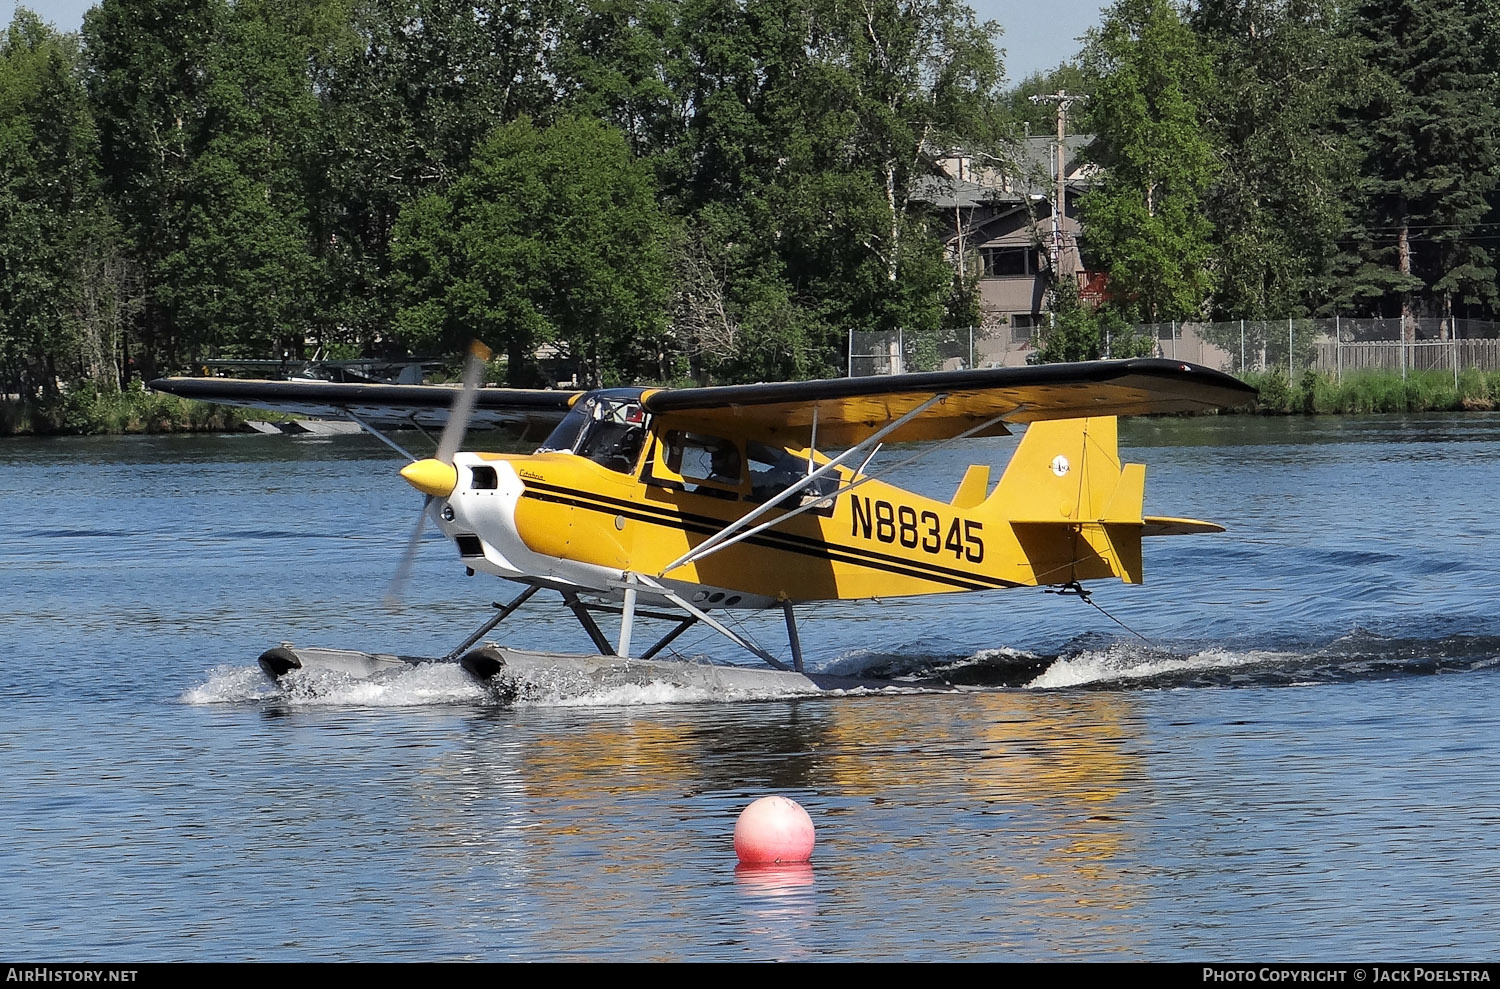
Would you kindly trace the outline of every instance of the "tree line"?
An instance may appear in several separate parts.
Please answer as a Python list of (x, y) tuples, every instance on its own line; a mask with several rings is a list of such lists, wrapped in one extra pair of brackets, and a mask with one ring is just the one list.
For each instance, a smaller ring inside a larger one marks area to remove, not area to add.
[(1500, 9), (1493, 0), (1208, 0), (1178, 6), (1166, 0), (1118, 0), (1087, 40), (1080, 64), (1026, 80), (1011, 96), (1012, 109), (1038, 123), (1025, 97), (1065, 85), (1088, 94), (1079, 124), (1097, 136), (1085, 156), (1101, 170), (1099, 183), (1080, 203), (1087, 266), (1109, 273), (1109, 302), (1096, 310), (1060, 296), (1059, 322), (1069, 328), (1048, 346), (1088, 349), (1101, 325), (1176, 320), (1257, 320), (1340, 315), (1398, 317), (1411, 335), (1418, 320), (1494, 319), (1500, 304), (1495, 259), (1500, 233), (1500, 75)]
[(80, 35), (59, 34), (23, 9), (0, 42), (0, 132), (6, 170), (0, 196), (0, 376), (7, 392), (40, 400), (75, 379), (110, 387), (208, 359), (451, 353), (476, 336), (506, 356), (504, 378), (515, 386), (545, 382), (538, 354), (559, 355), (587, 385), (675, 379), (776, 379), (838, 373), (848, 326), (926, 331), (971, 318), (973, 287), (957, 283), (934, 230), (911, 200), (939, 147), (998, 144), (1001, 70), (995, 27), (951, 0), (106, 0), (87, 12)]
[(60, 34), (21, 9), (0, 41), (0, 387), (21, 403), (44, 404), (78, 381), (106, 390), (212, 359), (445, 353), (478, 336), (503, 354), (507, 384), (545, 384), (555, 354), (587, 384), (680, 380), (770, 380), (840, 373), (848, 330), (898, 329), (926, 345), (979, 320), (976, 263), (954, 264), (920, 190), (954, 148), (1005, 159), (1020, 132), (1050, 133), (1050, 111), (1026, 97), (1063, 88), (1089, 97), (1073, 112), (1099, 173), (1081, 204), (1086, 265), (1111, 276), (1104, 306), (1081, 301), (1067, 278), (1052, 286), (1057, 323), (1046, 357), (1096, 357), (1105, 326), (1176, 319), (1391, 314), (1495, 317), (1497, 0), (1118, 0), (1087, 39), (1080, 61), (1005, 89), (999, 27), (951, 0), (101, 0), (76, 34)]

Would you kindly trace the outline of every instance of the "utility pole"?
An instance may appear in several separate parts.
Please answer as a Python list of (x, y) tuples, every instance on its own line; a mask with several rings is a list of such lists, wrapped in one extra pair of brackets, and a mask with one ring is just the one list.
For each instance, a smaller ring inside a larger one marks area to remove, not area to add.
[(1034, 95), (1029, 98), (1034, 103), (1056, 103), (1056, 140), (1053, 167), (1055, 186), (1052, 213), (1052, 235), (1049, 255), (1054, 279), (1061, 278), (1062, 215), (1066, 207), (1065, 137), (1067, 113), (1071, 104), (1088, 98), (1081, 94), (1073, 94), (1063, 90), (1055, 93)]

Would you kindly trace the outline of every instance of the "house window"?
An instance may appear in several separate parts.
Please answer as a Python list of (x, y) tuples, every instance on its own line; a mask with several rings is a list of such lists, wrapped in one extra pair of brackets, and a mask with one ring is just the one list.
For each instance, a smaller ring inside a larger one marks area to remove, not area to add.
[(984, 277), (1022, 277), (1035, 275), (1039, 269), (1037, 249), (1029, 247), (988, 247), (980, 249)]
[(1030, 341), (1039, 323), (1040, 317), (1036, 314), (1012, 314), (1011, 319), (1011, 342), (1016, 343), (1022, 343)]

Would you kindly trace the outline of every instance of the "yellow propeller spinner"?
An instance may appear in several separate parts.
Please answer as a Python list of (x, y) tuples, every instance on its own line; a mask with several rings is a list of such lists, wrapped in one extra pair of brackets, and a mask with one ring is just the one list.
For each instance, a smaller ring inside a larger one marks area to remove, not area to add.
[(401, 476), (417, 490), (430, 497), (443, 498), (450, 496), (457, 484), (457, 472), (452, 462), (454, 454), (461, 441), (473, 408), (474, 394), (480, 386), (484, 366), (492, 356), (490, 349), (476, 339), (471, 343), (464, 373), (462, 390), (456, 395), (453, 410), (440, 442), (438, 456), (415, 461), (400, 470)]
[(454, 466), (434, 458), (426, 458), (409, 464), (400, 470), (401, 476), (417, 490), (429, 496), (444, 498), (451, 495), (457, 483), (457, 472)]

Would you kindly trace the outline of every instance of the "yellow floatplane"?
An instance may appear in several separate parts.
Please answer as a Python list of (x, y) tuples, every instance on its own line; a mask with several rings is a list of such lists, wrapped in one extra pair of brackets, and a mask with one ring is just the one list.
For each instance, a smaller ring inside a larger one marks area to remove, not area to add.
[[(1119, 461), (1116, 416), (1204, 411), (1244, 405), (1255, 390), (1223, 372), (1172, 360), (1141, 359), (684, 389), (518, 390), (479, 387), (485, 354), (475, 349), (460, 390), (429, 386), (187, 378), (157, 379), (150, 387), (192, 399), (354, 420), (410, 459), (401, 474), (426, 500), (398, 575), (406, 571), (426, 520), (431, 519), (453, 543), (463, 567), (523, 586), (448, 657), (482, 680), (498, 682), (562, 664), (583, 672), (693, 683), (766, 675), (807, 690), (861, 685), (804, 671), (793, 607), (799, 603), (1045, 586), (1082, 590), (1081, 581), (1112, 578), (1141, 583), (1143, 537), (1222, 531), (1212, 522), (1143, 515), (1145, 468)], [(880, 480), (871, 465), (886, 444), (923, 444), (917, 456), (962, 438), (1006, 435), (1014, 424), (1027, 427), (1001, 478), (992, 486), (990, 465), (970, 465), (949, 502), (922, 497)], [(558, 593), (597, 650), (586, 654), (535, 653), (476, 643), (543, 589)], [(272, 676), (323, 665), (361, 674), (428, 659), (284, 645), (260, 657)], [(764, 660), (764, 668), (711, 666), (653, 659), (682, 633), (701, 623)], [(535, 453), (510, 454), (460, 450), (469, 425), (551, 428)], [(716, 618), (729, 609), (781, 609), (789, 652), (778, 658)], [(413, 457), (382, 431), (404, 426), (443, 427), (433, 457)], [(647, 649), (635, 649), (640, 619), (673, 623)], [(602, 612), (620, 616), (611, 637), (594, 618)]]

